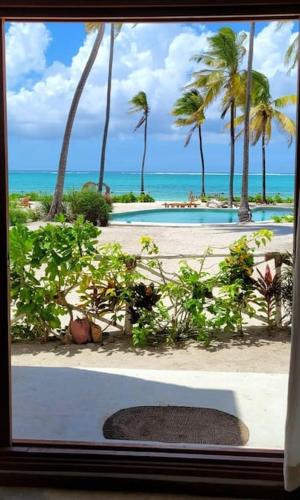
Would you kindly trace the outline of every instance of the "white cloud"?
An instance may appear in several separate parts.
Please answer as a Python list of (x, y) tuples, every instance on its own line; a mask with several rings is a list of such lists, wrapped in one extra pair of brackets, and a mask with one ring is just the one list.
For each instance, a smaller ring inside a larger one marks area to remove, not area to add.
[[(112, 102), (110, 132), (112, 136), (123, 137), (131, 133), (138, 116), (128, 115), (128, 101), (136, 92), (143, 90), (147, 93), (151, 111), (149, 123), (149, 133), (162, 138), (169, 138), (173, 135), (175, 140), (179, 140), (185, 132), (172, 128), (173, 118), (170, 114), (172, 106), (196, 67), (189, 57), (207, 48), (207, 36), (211, 34), (203, 25), (200, 29), (174, 23), (162, 25), (156, 24), (140, 24), (134, 28), (126, 24), (116, 41), (112, 91)], [(88, 34), (69, 66), (57, 61), (47, 68), (45, 54), (51, 38), (48, 29), (42, 24), (15, 23), (10, 27), (7, 37), (8, 49), (7, 54), (9, 81), (13, 84), (21, 77), (33, 71), (41, 73), (40, 81), (31, 85), (9, 86), (8, 103), (10, 130), (22, 136), (39, 138), (61, 137), (72, 97), (83, 68), (91, 50), (95, 34)], [(269, 76), (274, 97), (295, 91), (295, 74), (287, 75), (283, 60), (284, 53), (294, 36), (291, 23), (287, 23), (278, 31), (272, 22), (256, 35), (254, 57), (255, 69), (265, 72)], [(106, 33), (96, 61), (82, 96), (74, 129), (74, 136), (91, 136), (100, 135), (105, 113), (107, 67), (109, 51), (109, 35)], [(224, 143), (228, 136), (224, 130), (225, 121), (220, 121), (219, 103), (217, 101), (207, 112), (207, 122), (205, 126), (208, 142)]]
[(45, 52), (51, 40), (51, 35), (49, 31), (43, 23), (11, 23), (6, 34), (6, 50), (7, 72), (8, 85), (13, 85), (19, 81), (21, 77), (33, 71), (34, 72), (42, 73), (46, 67), (46, 61)]

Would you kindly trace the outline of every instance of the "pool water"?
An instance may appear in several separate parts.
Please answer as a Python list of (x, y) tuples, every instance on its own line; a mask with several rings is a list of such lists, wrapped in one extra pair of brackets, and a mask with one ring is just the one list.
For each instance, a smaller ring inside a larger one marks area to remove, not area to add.
[[(115, 222), (132, 223), (160, 223), (183, 224), (234, 223), (238, 222), (238, 209), (214, 209), (196, 208), (190, 209), (186, 208), (182, 209), (171, 209), (164, 209), (144, 210), (128, 212), (117, 214), (112, 214), (111, 221)], [(292, 214), (293, 210), (290, 208), (267, 207), (265, 208), (254, 208), (252, 211), (252, 221), (256, 222), (271, 221), (273, 216), (279, 216)]]

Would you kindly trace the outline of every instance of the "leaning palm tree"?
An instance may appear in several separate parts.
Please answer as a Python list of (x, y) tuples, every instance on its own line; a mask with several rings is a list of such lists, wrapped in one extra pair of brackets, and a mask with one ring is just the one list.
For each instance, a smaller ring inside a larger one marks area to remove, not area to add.
[[(69, 111), (65, 128), (60, 156), (55, 191), (49, 212), (47, 218), (51, 219), (61, 211), (65, 177), (70, 140), (73, 126), (80, 99), (89, 75), (96, 59), (103, 37), (105, 27), (104, 23), (98, 23), (97, 34), (90, 54), (82, 73), (74, 94)], [(86, 24), (87, 31), (94, 31), (95, 27), (90, 27), (90, 25)]]
[(184, 93), (176, 102), (172, 111), (172, 115), (179, 117), (175, 122), (175, 126), (182, 127), (191, 126), (191, 127), (186, 137), (184, 145), (185, 147), (189, 144), (193, 134), (197, 129), (198, 133), (201, 163), (201, 169), (202, 173), (201, 178), (201, 196), (205, 196), (205, 168), (202, 137), (202, 126), (205, 120), (203, 97), (197, 89), (192, 89)]
[(102, 142), (100, 164), (99, 174), (98, 189), (99, 192), (102, 192), (103, 186), (105, 168), (105, 164), (106, 148), (108, 135), (110, 116), (111, 95), (112, 79), (112, 75), (114, 52), (114, 43), (122, 28), (123, 23), (111, 23), (110, 38), (110, 47), (108, 69), (107, 89), (106, 100), (106, 111)]
[(144, 124), (144, 148), (142, 161), (141, 172), (141, 186), (140, 190), (142, 195), (144, 192), (144, 173), (145, 163), (147, 148), (147, 138), (148, 118), (150, 110), (147, 99), (147, 95), (144, 91), (140, 91), (128, 102), (131, 104), (130, 113), (142, 112), (142, 115), (135, 128), (134, 131), (137, 131)]
[(234, 200), (234, 182), (235, 160), (235, 120), (237, 107), (243, 103), (245, 96), (245, 82), (240, 67), (245, 54), (246, 50), (243, 44), (246, 37), (245, 33), (238, 34), (228, 27), (220, 29), (216, 34), (208, 38), (209, 49), (205, 52), (199, 55), (193, 56), (194, 61), (204, 64), (205, 68), (194, 74), (195, 79), (190, 86), (202, 89), (205, 108), (209, 105), (218, 97), (222, 94), (222, 107), (221, 118), (224, 118), (230, 112), (230, 142), (231, 146), (230, 165), (229, 196), (229, 204), (231, 207)]
[[(266, 189), (266, 147), (271, 138), (272, 132), (272, 124), (274, 120), (277, 123), (283, 133), (287, 134), (288, 140), (288, 145), (290, 146), (296, 133), (296, 126), (294, 121), (282, 112), (280, 110), (289, 104), (295, 104), (297, 99), (296, 95), (288, 95), (273, 99), (270, 94), (270, 88), (268, 78), (261, 73), (255, 72), (255, 86), (252, 99), (252, 106), (250, 112), (250, 119), (249, 123), (250, 131), (250, 138), (252, 145), (256, 145), (261, 138), (262, 156), (262, 201), (267, 204)], [(236, 120), (236, 125), (244, 122), (244, 115), (240, 115)]]
[(255, 22), (250, 22), (250, 35), (249, 39), (248, 62), (247, 71), (246, 94), (245, 102), (244, 125), (244, 137), (243, 160), (243, 167), (242, 184), (241, 199), (238, 214), (240, 222), (246, 222), (251, 220), (251, 212), (249, 206), (248, 191), (249, 169), (249, 148), (250, 126), (250, 114), (252, 90), (252, 78), (253, 56), (255, 29)]

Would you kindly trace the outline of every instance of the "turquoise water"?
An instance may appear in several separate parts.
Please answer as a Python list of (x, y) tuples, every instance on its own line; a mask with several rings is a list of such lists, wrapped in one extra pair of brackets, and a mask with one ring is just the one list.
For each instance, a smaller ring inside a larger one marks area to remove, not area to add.
[[(238, 222), (238, 214), (236, 209), (165, 209), (145, 210), (112, 215), (110, 220), (117, 222), (123, 222), (132, 223), (136, 222), (167, 223), (223, 223), (231, 223)], [(286, 215), (292, 213), (292, 209), (286, 208), (277, 208), (269, 207), (267, 208), (258, 208), (253, 210), (252, 219), (254, 222), (258, 222), (270, 220), (275, 215)]]
[[(187, 200), (188, 195), (191, 191), (197, 196), (200, 191), (200, 186), (201, 176), (197, 174), (190, 174), (186, 173), (180, 174), (154, 174), (150, 173), (145, 175), (145, 190), (158, 200)], [(32, 191), (37, 191), (51, 193), (54, 189), (56, 178), (56, 172), (36, 171), (10, 171), (9, 176), (9, 186), (11, 192), (19, 192), (24, 193)], [(105, 181), (111, 188), (114, 194), (120, 194), (131, 191), (138, 193), (140, 184), (140, 175), (137, 173), (123, 172), (106, 173)], [(267, 194), (272, 195), (279, 193), (284, 196), (293, 196), (294, 186), (294, 175), (267, 175)], [(65, 190), (80, 189), (85, 182), (90, 181), (97, 182), (98, 174), (95, 170), (91, 172), (70, 172), (66, 173)], [(228, 175), (222, 174), (208, 174), (206, 177), (206, 186), (207, 194), (221, 193), (228, 194)], [(249, 175), (249, 194), (255, 194), (261, 192), (261, 175)], [(239, 196), (241, 189), (241, 184), (242, 176), (237, 174), (235, 177), (235, 193)]]

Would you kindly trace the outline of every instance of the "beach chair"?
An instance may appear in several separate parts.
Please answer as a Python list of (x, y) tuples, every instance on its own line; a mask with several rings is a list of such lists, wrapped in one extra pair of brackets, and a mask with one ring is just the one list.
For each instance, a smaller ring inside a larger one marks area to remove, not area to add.
[(21, 198), (20, 201), (21, 206), (25, 208), (31, 208), (31, 201), (30, 197), (23, 197), (25, 198)]

